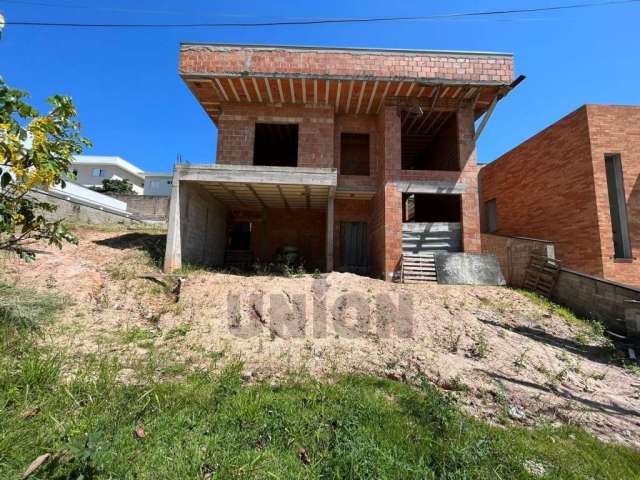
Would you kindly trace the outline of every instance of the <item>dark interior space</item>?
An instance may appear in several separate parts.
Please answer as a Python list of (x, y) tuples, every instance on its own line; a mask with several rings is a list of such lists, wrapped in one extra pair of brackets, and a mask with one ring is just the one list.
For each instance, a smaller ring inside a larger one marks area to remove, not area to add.
[(429, 222), (461, 222), (461, 199), (460, 195), (445, 194), (403, 194), (403, 222), (414, 222), (418, 223)]
[(344, 175), (353, 175), (368, 176), (370, 171), (369, 168), (369, 134), (341, 133), (340, 173)]
[(249, 250), (251, 245), (251, 222), (233, 222), (230, 227), (229, 244), (229, 250)]
[(402, 170), (433, 170), (460, 171), (457, 129), (457, 120), (455, 112), (431, 112), (420, 115), (412, 112), (402, 112), (401, 147)]
[(253, 164), (257, 166), (267, 166), (296, 167), (298, 154), (298, 124), (278, 124), (256, 123), (255, 128), (254, 155)]

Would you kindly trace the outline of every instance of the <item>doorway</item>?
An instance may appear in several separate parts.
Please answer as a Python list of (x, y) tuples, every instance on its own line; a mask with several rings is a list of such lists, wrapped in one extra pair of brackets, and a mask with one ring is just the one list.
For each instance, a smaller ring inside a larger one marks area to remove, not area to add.
[(229, 243), (229, 250), (233, 250), (246, 251), (250, 250), (251, 244), (251, 222), (232, 222)]
[(367, 274), (369, 269), (368, 254), (368, 240), (367, 223), (363, 222), (340, 222), (341, 244), (341, 270), (348, 272), (360, 274)]

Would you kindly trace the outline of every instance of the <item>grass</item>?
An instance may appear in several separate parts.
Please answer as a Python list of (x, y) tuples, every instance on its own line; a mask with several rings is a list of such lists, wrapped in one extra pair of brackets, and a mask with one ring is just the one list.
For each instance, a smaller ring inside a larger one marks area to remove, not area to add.
[(121, 339), (123, 343), (136, 343), (141, 342), (155, 338), (158, 334), (157, 332), (151, 329), (136, 327), (118, 332)]
[(543, 467), (546, 478), (640, 479), (640, 453), (620, 446), (606, 444), (578, 429), (545, 427), (529, 429), (508, 424), (499, 428), (463, 415), (452, 397), (445, 395), (425, 381), (419, 388), (366, 376), (337, 377), (328, 382), (292, 380), (280, 386), (243, 384), (241, 377), (242, 365), (233, 362), (221, 370), (213, 367), (190, 373), (166, 364), (184, 376), (181, 380), (124, 385), (117, 381), (120, 364), (98, 357), (88, 360), (73, 378), (65, 374), (65, 354), (37, 345), (38, 327), (52, 319), (65, 303), (52, 297), (1, 286), (0, 349), (0, 478), (17, 478), (37, 456), (48, 452), (56, 457), (32, 476), (38, 479), (272, 478), (433, 479), (536, 478), (527, 469), (533, 464)]
[(517, 290), (523, 295), (535, 304), (562, 318), (569, 324), (582, 328), (589, 339), (600, 340), (606, 339), (605, 334), (605, 328), (603, 324), (597, 320), (589, 319), (576, 315), (573, 311), (563, 306), (556, 304), (545, 297), (533, 292), (525, 290)]

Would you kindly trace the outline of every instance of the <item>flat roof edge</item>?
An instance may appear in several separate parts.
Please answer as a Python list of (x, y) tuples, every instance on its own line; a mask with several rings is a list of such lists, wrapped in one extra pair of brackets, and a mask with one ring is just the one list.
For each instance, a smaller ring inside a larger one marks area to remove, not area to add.
[(416, 82), (422, 85), (438, 85), (442, 84), (492, 87), (510, 85), (512, 81), (478, 80), (471, 80), (451, 79), (435, 77), (431, 78), (414, 76), (389, 76), (334, 74), (294, 73), (262, 72), (247, 72), (243, 71), (229, 72), (187, 72), (183, 71), (178, 74), (184, 81), (214, 78), (248, 78), (252, 77), (261, 78), (287, 79), (292, 78), (296, 79), (339, 80), (344, 81), (355, 80), (403, 82)]
[(374, 48), (360, 47), (313, 46), (291, 45), (249, 44), (214, 43), (205, 42), (181, 42), (180, 47), (181, 51), (189, 49), (191, 47), (207, 47), (220, 50), (229, 49), (240, 49), (245, 48), (259, 50), (288, 50), (311, 51), (315, 50), (328, 52), (332, 51), (339, 52), (348, 52), (366, 54), (409, 54), (432, 55), (485, 56), (496, 56), (513, 58), (514, 54), (505, 52), (439, 50), (417, 49)]

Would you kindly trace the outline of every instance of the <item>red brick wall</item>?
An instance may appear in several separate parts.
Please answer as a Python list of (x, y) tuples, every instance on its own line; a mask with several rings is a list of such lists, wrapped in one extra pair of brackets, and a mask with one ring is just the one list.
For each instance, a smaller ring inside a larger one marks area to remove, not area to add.
[(299, 125), (298, 152), (298, 167), (333, 167), (334, 162), (333, 149), (333, 140), (334, 130), (332, 109), (326, 108), (310, 108), (303, 106), (288, 105), (284, 107), (251, 105), (251, 106), (226, 104), (218, 125), (218, 141), (217, 164), (253, 165), (253, 154), (255, 127), (255, 122), (274, 123), (295, 123)]
[[(339, 184), (343, 185), (362, 186), (375, 186), (375, 177), (378, 172), (377, 167), (380, 161), (379, 156), (379, 146), (377, 117), (373, 115), (336, 115), (334, 125), (334, 167), (338, 169), (339, 177)], [(342, 133), (354, 133), (369, 134), (370, 149), (369, 156), (369, 162), (370, 176), (340, 175), (341, 149), (341, 137)]]
[(601, 247), (598, 229), (598, 219), (586, 108), (582, 107), (536, 135), (490, 164), (480, 169), (481, 197), (483, 202), (496, 198), (497, 222), (497, 235), (521, 236), (553, 241), (556, 247), (556, 256), (565, 266), (593, 275), (602, 276)]
[(606, 154), (620, 154), (622, 164), (632, 251), (632, 256), (640, 258), (640, 107), (597, 105), (587, 105), (586, 109), (588, 118), (596, 197), (597, 213), (600, 227), (601, 249), (601, 259), (604, 278), (640, 287), (640, 260), (634, 260), (630, 263), (613, 260), (614, 251), (604, 158)]
[(183, 45), (180, 54), (180, 73), (233, 73), (242, 72), (272, 74), (311, 74), (320, 75), (402, 77), (410, 77), (418, 79), (446, 79), (476, 81), (491, 81), (509, 83), (513, 80), (513, 59), (511, 55), (460, 54), (451, 53), (407, 52), (340, 50), (321, 50), (274, 47), (257, 48), (242, 46)]
[(277, 249), (284, 246), (293, 246), (298, 248), (308, 268), (325, 270), (325, 260), (326, 242), (324, 233), (326, 229), (326, 211), (318, 209), (301, 210), (273, 209), (266, 209), (263, 221), (254, 222), (251, 240), (253, 254), (262, 261), (267, 262), (272, 261)]
[[(330, 109), (295, 106), (272, 107), (251, 105), (225, 105), (219, 122), (218, 163), (252, 165), (255, 122), (294, 122), (299, 124), (299, 147), (298, 166), (339, 168), (340, 154), (339, 140), (341, 132), (370, 133), (370, 177), (339, 175), (339, 185), (376, 187), (377, 193), (371, 202), (353, 201), (353, 207), (348, 207), (350, 200), (336, 201), (336, 221), (358, 221), (366, 216), (369, 225), (370, 251), (372, 272), (390, 280), (398, 268), (402, 253), (402, 196), (394, 182), (407, 180), (420, 181), (434, 180), (466, 183), (467, 190), (462, 196), (463, 247), (466, 252), (480, 252), (475, 145), (473, 141), (473, 116), (470, 108), (458, 112), (458, 150), (462, 171), (401, 171), (401, 120), (396, 107), (385, 107), (379, 116), (334, 115)], [(269, 257), (285, 237), (269, 236), (268, 246), (259, 251)], [(308, 225), (287, 221), (282, 228), (297, 229), (301, 235), (309, 230)], [(335, 259), (339, 266), (339, 226), (336, 226)], [(323, 247), (312, 252), (315, 264), (324, 252)], [(314, 223), (316, 238), (324, 238), (316, 232), (325, 232), (324, 222), (320, 228)], [(275, 221), (275, 229), (282, 218), (292, 218), (292, 212), (285, 213)]]
[(468, 253), (481, 253), (480, 224), (478, 200), (477, 162), (473, 108), (469, 104), (458, 111), (457, 123), (458, 127), (459, 158), (461, 171), (459, 180), (466, 185), (466, 189), (462, 196), (462, 215), (461, 221), (463, 250)]
[(631, 262), (615, 261), (604, 158), (606, 154), (621, 154), (633, 256), (637, 256), (640, 251), (640, 147), (640, 107), (586, 105), (560, 120), (491, 164), (483, 168), (480, 173), (482, 200), (496, 199), (499, 234), (533, 237), (553, 241), (556, 246), (556, 256), (566, 266), (585, 273), (636, 286), (640, 285), (640, 262), (635, 259)]

